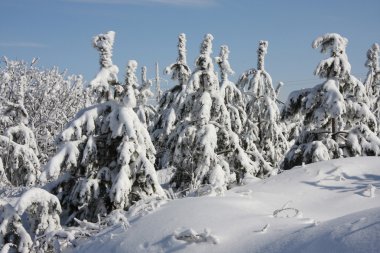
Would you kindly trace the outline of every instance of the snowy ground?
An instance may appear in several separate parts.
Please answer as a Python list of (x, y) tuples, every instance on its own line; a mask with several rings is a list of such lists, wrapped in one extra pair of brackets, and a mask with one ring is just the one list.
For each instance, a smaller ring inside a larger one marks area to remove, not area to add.
[[(263, 181), (252, 180), (243, 186), (233, 188), (220, 197), (202, 197), (163, 201), (152, 201), (140, 209), (133, 209), (129, 215), (130, 227), (126, 229), (119, 227), (103, 231), (75, 248), (73, 252), (129, 252), (133, 253), (144, 252), (219, 252), (264, 252), (268, 253), (325, 252), (380, 252), (380, 157), (361, 157), (327, 161), (299, 167)], [(370, 190), (370, 185), (379, 188)]]

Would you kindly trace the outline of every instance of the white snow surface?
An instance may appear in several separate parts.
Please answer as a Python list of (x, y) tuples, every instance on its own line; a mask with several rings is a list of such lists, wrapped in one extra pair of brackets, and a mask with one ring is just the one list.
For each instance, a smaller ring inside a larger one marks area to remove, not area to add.
[(348, 253), (367, 252), (380, 252), (380, 193), (380, 157), (357, 157), (326, 161), (301, 166), (264, 180), (252, 179), (245, 180), (245, 185), (237, 186), (226, 192), (224, 196), (207, 196), (178, 199), (150, 204), (149, 211), (141, 213), (130, 211), (128, 219), (131, 225), (127, 230), (119, 229), (107, 231), (82, 242), (69, 252), (112, 252), (116, 253), (139, 252), (190, 252), (225, 253), (235, 252), (298, 253), (343, 252)]

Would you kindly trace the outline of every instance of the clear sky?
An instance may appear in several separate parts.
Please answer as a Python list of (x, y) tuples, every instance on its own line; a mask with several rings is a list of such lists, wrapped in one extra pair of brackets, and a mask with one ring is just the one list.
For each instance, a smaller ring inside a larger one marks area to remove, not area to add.
[(380, 0), (322, 0), (318, 1), (300, 0), (163, 0), (0, 0), (0, 54), (12, 59), (23, 59), (29, 61), (34, 57), (40, 57), (39, 66), (46, 67), (56, 66), (73, 74), (83, 74), (86, 80), (91, 80), (99, 70), (98, 53), (91, 45), (91, 38), (95, 35), (111, 30), (116, 32), (113, 61), (120, 69), (119, 78), (123, 79), (127, 62), (131, 59), (137, 60), (140, 67), (144, 65), (148, 66), (148, 79), (154, 76), (154, 62), (159, 61), (161, 69), (175, 61), (177, 56), (177, 35), (182, 32), (187, 34), (188, 64), (193, 67), (204, 34), (211, 33), (214, 37), (214, 56), (218, 56), (220, 45), (227, 44), (230, 49), (230, 63), (236, 74), (231, 78), (234, 82), (243, 71), (256, 66), (257, 58), (256, 52), (259, 40), (269, 40), (269, 46), (266, 61), (266, 69), (271, 75), (274, 82), (285, 81), (285, 86), (281, 94), (282, 100), (292, 90), (313, 86), (320, 81), (312, 74), (319, 61), (325, 57), (311, 47), (311, 43), (317, 36), (332, 32), (339, 33), (349, 39), (347, 51), (352, 67), (352, 73), (362, 79), (367, 71), (364, 65), (368, 48), (375, 42), (380, 43)]

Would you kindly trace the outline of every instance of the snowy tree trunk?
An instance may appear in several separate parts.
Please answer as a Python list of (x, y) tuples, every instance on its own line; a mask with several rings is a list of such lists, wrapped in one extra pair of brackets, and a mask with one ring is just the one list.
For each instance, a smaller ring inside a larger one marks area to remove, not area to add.
[(332, 133), (332, 137), (335, 142), (337, 137), (336, 134), (336, 119), (334, 118), (331, 119)]

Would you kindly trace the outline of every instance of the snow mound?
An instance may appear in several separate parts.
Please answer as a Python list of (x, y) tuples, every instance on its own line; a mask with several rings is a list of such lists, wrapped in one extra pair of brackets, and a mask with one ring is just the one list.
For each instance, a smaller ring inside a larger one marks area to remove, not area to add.
[(375, 208), (368, 210), (359, 212), (325, 222), (319, 226), (313, 226), (302, 229), (293, 234), (281, 238), (268, 246), (263, 248), (261, 252), (272, 253), (292, 253), (296, 252), (311, 253), (318, 253), (322, 252), (326, 253), (347, 252), (378, 252), (380, 245), (379, 237), (380, 239), (380, 208)]
[[(354, 253), (358, 252), (375, 253), (380, 247), (380, 205), (379, 196), (380, 180), (379, 157), (359, 157), (326, 161), (298, 167), (267, 179), (258, 181), (247, 181), (246, 185), (236, 187), (229, 190), (222, 196), (208, 196), (170, 200), (148, 204), (148, 212), (143, 211), (144, 215), (139, 211), (128, 217), (130, 224), (129, 230), (117, 229), (101, 234), (81, 243), (73, 252), (113, 252), (117, 253), (162, 252), (216, 252), (220, 253), (241, 252), (291, 253), (304, 252), (310, 253), (319, 252), (337, 252)], [(140, 209), (146, 211), (146, 206)]]

